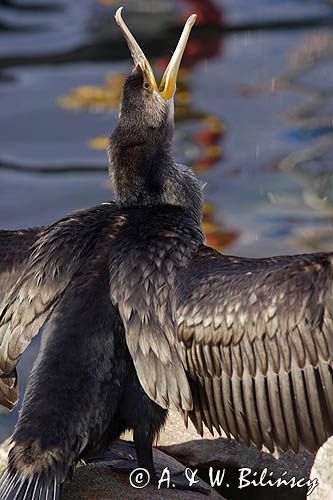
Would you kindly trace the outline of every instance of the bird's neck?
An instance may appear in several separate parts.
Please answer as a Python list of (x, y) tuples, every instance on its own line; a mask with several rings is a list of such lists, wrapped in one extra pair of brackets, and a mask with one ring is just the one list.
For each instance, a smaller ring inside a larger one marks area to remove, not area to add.
[(172, 158), (171, 147), (173, 128), (155, 129), (149, 129), (149, 132), (136, 127), (135, 130), (130, 130), (120, 124), (111, 135), (109, 148), (110, 170), (116, 197), (116, 202), (120, 205), (126, 207), (137, 207), (171, 205), (183, 208), (188, 215), (192, 217), (196, 224), (201, 224), (203, 199), (201, 185), (191, 169), (183, 165), (176, 164)]
[(168, 134), (155, 129), (142, 130), (136, 126), (134, 130), (118, 125), (110, 139), (109, 155), (110, 159), (110, 174), (111, 174), (117, 202), (122, 205), (128, 206), (139, 205), (150, 205), (162, 203), (165, 175), (171, 170), (174, 163), (171, 154), (171, 139)]

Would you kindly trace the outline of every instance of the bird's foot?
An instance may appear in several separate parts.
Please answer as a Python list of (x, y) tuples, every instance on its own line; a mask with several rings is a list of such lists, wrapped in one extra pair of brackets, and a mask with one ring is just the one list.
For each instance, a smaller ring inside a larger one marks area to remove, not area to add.
[(108, 466), (112, 471), (129, 475), (129, 480), (132, 486), (143, 488), (143, 485), (151, 484), (155, 484), (158, 489), (164, 488), (195, 491), (208, 494), (212, 491), (200, 480), (196, 473), (187, 469), (174, 459), (159, 450), (154, 449), (154, 471), (150, 471), (138, 464), (134, 443), (122, 440), (118, 440), (113, 443), (111, 448), (104, 453), (99, 455), (86, 457), (84, 462), (91, 463), (101, 462)]

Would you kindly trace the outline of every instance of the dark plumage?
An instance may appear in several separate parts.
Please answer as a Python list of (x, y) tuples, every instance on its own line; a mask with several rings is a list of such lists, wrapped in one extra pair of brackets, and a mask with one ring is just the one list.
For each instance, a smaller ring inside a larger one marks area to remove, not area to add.
[[(15, 366), (30, 341), (45, 323), (40, 352), (32, 372), (19, 421), (14, 432), (8, 467), (0, 487), (2, 500), (59, 498), (61, 485), (79, 459), (104, 450), (124, 429), (133, 429), (139, 465), (154, 474), (152, 443), (165, 421), (167, 409), (173, 407), (190, 417), (200, 434), (207, 427), (273, 450), (275, 446), (296, 451), (302, 445), (314, 452), (333, 431), (333, 326), (332, 253), (258, 259), (246, 259), (221, 255), (205, 245), (201, 224), (202, 196), (200, 185), (189, 169), (174, 162), (170, 153), (173, 128), (173, 94), (176, 74), (189, 31), (188, 25), (162, 82), (163, 91), (159, 92), (149, 64), (117, 12), (117, 18), (133, 55), (136, 68), (125, 83), (118, 126), (110, 138), (110, 169), (117, 201), (71, 215), (40, 231), (28, 252), (30, 256), (19, 277), (5, 297), (0, 329), (0, 375), (14, 378)], [(9, 406), (16, 403), (17, 393), (0, 395), (0, 403)]]
[(31, 374), (19, 421), (12, 438), (13, 446), (10, 452), (8, 472), (0, 489), (0, 499), (14, 498), (20, 487), (24, 498), (59, 498), (61, 485), (78, 459), (103, 450), (126, 429), (133, 429), (138, 455), (145, 467), (153, 472), (151, 449), (153, 439), (165, 421), (166, 411), (150, 400), (140, 385), (126, 343), (124, 330), (118, 314), (109, 297), (108, 257), (113, 241), (126, 220), (126, 212), (110, 202), (98, 207), (74, 214), (45, 229), (33, 247), (29, 262), (9, 298), (5, 319), (13, 326), (7, 330), (5, 321), (1, 346), (16, 346), (7, 350), (1, 349), (1, 369), (9, 364), (8, 370), (15, 366), (18, 357), (48, 318), (43, 334), (41, 348)]
[(31, 247), (38, 237), (43, 228), (33, 228), (14, 231), (0, 231), (0, 301), (2, 301), (4, 296), (16, 282), (24, 267), (29, 256)]
[[(33, 228), (15, 231), (0, 231), (0, 312), (5, 305), (5, 296), (11, 289), (19, 277), (25, 266), (30, 255), (32, 245), (37, 240), (42, 228)], [(18, 392), (16, 378), (16, 371), (14, 367), (12, 372), (0, 373), (0, 403), (9, 409), (13, 408), (17, 402), (18, 398)], [(1, 326), (0, 328), (0, 339), (1, 337)]]

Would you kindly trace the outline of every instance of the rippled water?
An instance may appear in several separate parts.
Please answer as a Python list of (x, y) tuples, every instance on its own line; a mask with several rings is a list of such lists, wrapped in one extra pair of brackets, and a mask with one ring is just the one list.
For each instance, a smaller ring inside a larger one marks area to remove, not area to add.
[[(124, 15), (158, 72), (162, 72), (176, 43), (183, 18), (195, 11), (199, 15), (184, 62), (177, 92), (175, 157), (192, 165), (206, 185), (205, 227), (210, 243), (225, 252), (252, 256), (332, 249), (333, 179), (332, 175), (333, 145), (333, 8), (331, 2), (310, 0), (251, 0), (251, 9), (248, 0), (185, 0), (181, 1), (123, 0)], [(121, 84), (131, 68), (128, 51), (113, 20), (113, 14), (119, 3), (112, 0), (49, 1), (35, 0), (4, 2), (0, 2), (0, 228), (16, 228), (50, 223), (72, 210), (92, 206), (113, 196), (107, 177), (105, 146), (107, 136), (115, 125)], [(20, 363), (21, 381), (26, 378), (37, 348), (37, 342)], [(17, 416), (0, 415), (0, 439), (7, 435)]]

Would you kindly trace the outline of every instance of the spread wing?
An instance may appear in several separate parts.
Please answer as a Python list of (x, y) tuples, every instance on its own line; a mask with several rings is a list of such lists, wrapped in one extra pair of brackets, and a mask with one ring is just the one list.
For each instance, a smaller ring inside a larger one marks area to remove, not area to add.
[[(112, 218), (113, 204), (106, 204), (98, 207), (73, 214), (46, 228), (39, 236), (32, 248), (31, 256), (20, 277), (11, 290), (4, 299), (5, 306), (0, 314), (0, 377), (4, 378), (13, 373), (22, 354), (42, 327), (70, 283), (73, 277), (77, 275), (84, 266), (85, 260), (90, 258), (102, 235), (116, 227), (117, 223)], [(18, 390), (13, 397), (8, 399), (0, 396), (0, 404), (12, 409), (17, 402)], [(118, 211), (114, 210), (116, 216)]]
[(313, 452), (333, 431), (333, 254), (316, 254), (266, 259), (246, 259), (224, 256), (207, 247), (201, 247), (187, 267), (179, 273), (175, 297), (174, 313), (176, 318), (178, 339), (182, 348), (186, 348), (186, 368), (190, 375), (194, 407), (189, 416), (201, 433), (203, 422), (210, 430), (215, 429), (256, 444), (273, 450), (276, 445), (283, 449), (298, 450), (300, 443)]
[[(19, 278), (30, 256), (32, 246), (37, 239), (39, 234), (43, 228), (32, 228), (30, 229), (11, 231), (0, 231), (0, 311), (4, 306), (4, 299)], [(0, 402), (3, 401), (9, 403), (5, 406), (12, 407), (12, 401), (17, 399), (16, 373), (14, 369), (13, 373), (5, 374), (0, 372)], [(0, 337), (1, 335), (1, 327), (0, 329)]]
[(8, 293), (19, 277), (26, 262), (29, 257), (33, 243), (35, 242), (42, 228), (33, 228), (14, 231), (0, 231), (0, 305), (6, 293)]
[(109, 262), (111, 299), (117, 307), (125, 329), (127, 344), (141, 384), (148, 396), (164, 408), (175, 408), (188, 410), (192, 408), (192, 399), (188, 380), (185, 372), (181, 347), (177, 342), (169, 300), (170, 289), (174, 282), (177, 269), (185, 257), (186, 245), (182, 245), (178, 235), (171, 230), (152, 231), (154, 238), (143, 238), (139, 231), (143, 224), (138, 229), (138, 234), (133, 234), (133, 227), (130, 236), (125, 234), (118, 247), (113, 247)]

